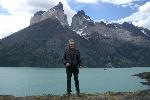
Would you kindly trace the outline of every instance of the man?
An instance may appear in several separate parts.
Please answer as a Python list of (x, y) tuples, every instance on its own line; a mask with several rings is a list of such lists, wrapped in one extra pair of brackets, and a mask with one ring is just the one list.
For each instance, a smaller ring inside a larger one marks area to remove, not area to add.
[(78, 66), (83, 67), (82, 62), (80, 58), (80, 53), (75, 47), (75, 41), (72, 39), (70, 39), (69, 42), (69, 48), (67, 49), (66, 50), (63, 57), (63, 62), (66, 68), (67, 80), (67, 94), (70, 95), (71, 95), (71, 80), (72, 74), (74, 75), (75, 87), (76, 87), (77, 95), (80, 96), (79, 82), (78, 77), (79, 71)]

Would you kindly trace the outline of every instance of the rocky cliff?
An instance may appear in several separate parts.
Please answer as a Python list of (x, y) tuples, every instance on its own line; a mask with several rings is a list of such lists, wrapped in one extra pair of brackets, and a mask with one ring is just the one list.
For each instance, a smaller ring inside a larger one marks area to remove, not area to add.
[(63, 5), (60, 1), (59, 4), (56, 6), (52, 8), (47, 11), (38, 11), (37, 14), (36, 12), (32, 18), (31, 17), (30, 24), (32, 25), (39, 22), (47, 19), (50, 18), (59, 20), (62, 25), (65, 26), (69, 26), (68, 23), (67, 19), (67, 15), (65, 13), (64, 15)]

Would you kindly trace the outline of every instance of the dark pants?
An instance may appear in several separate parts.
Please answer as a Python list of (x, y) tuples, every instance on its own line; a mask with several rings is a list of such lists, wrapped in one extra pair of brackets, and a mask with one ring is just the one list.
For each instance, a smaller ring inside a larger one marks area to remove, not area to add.
[(71, 89), (71, 78), (73, 73), (74, 77), (74, 78), (76, 90), (78, 92), (80, 92), (79, 86), (79, 82), (78, 78), (79, 70), (78, 68), (73, 68), (69, 69), (71, 68), (66, 68), (67, 78), (67, 92), (72, 92)]

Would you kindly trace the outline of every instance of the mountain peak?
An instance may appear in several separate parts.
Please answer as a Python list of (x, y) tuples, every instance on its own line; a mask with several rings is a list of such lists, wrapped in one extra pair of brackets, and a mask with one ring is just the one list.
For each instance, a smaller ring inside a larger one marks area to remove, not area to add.
[(77, 15), (81, 16), (85, 16), (85, 14), (84, 10), (81, 10), (77, 12)]
[(77, 12), (78, 13), (73, 16), (76, 17), (83, 19), (87, 21), (91, 21), (90, 17), (85, 14), (84, 10), (81, 10)]
[(60, 1), (59, 4), (55, 6), (52, 8), (50, 9), (53, 10), (62, 10), (63, 12), (63, 5)]
[(60, 21), (60, 23), (64, 26), (70, 26), (68, 25), (67, 16), (64, 12), (63, 7), (63, 5), (60, 1), (59, 4), (55, 6), (47, 11), (40, 11), (34, 14), (35, 15), (31, 18), (30, 23), (32, 25), (41, 21), (45, 20), (49, 18), (56, 19), (59, 21)]

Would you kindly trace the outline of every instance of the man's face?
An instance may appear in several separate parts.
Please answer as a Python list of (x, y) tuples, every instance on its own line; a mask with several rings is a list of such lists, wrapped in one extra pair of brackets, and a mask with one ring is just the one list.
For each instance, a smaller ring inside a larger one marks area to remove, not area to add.
[(75, 48), (75, 44), (69, 44), (70, 48), (73, 49)]

